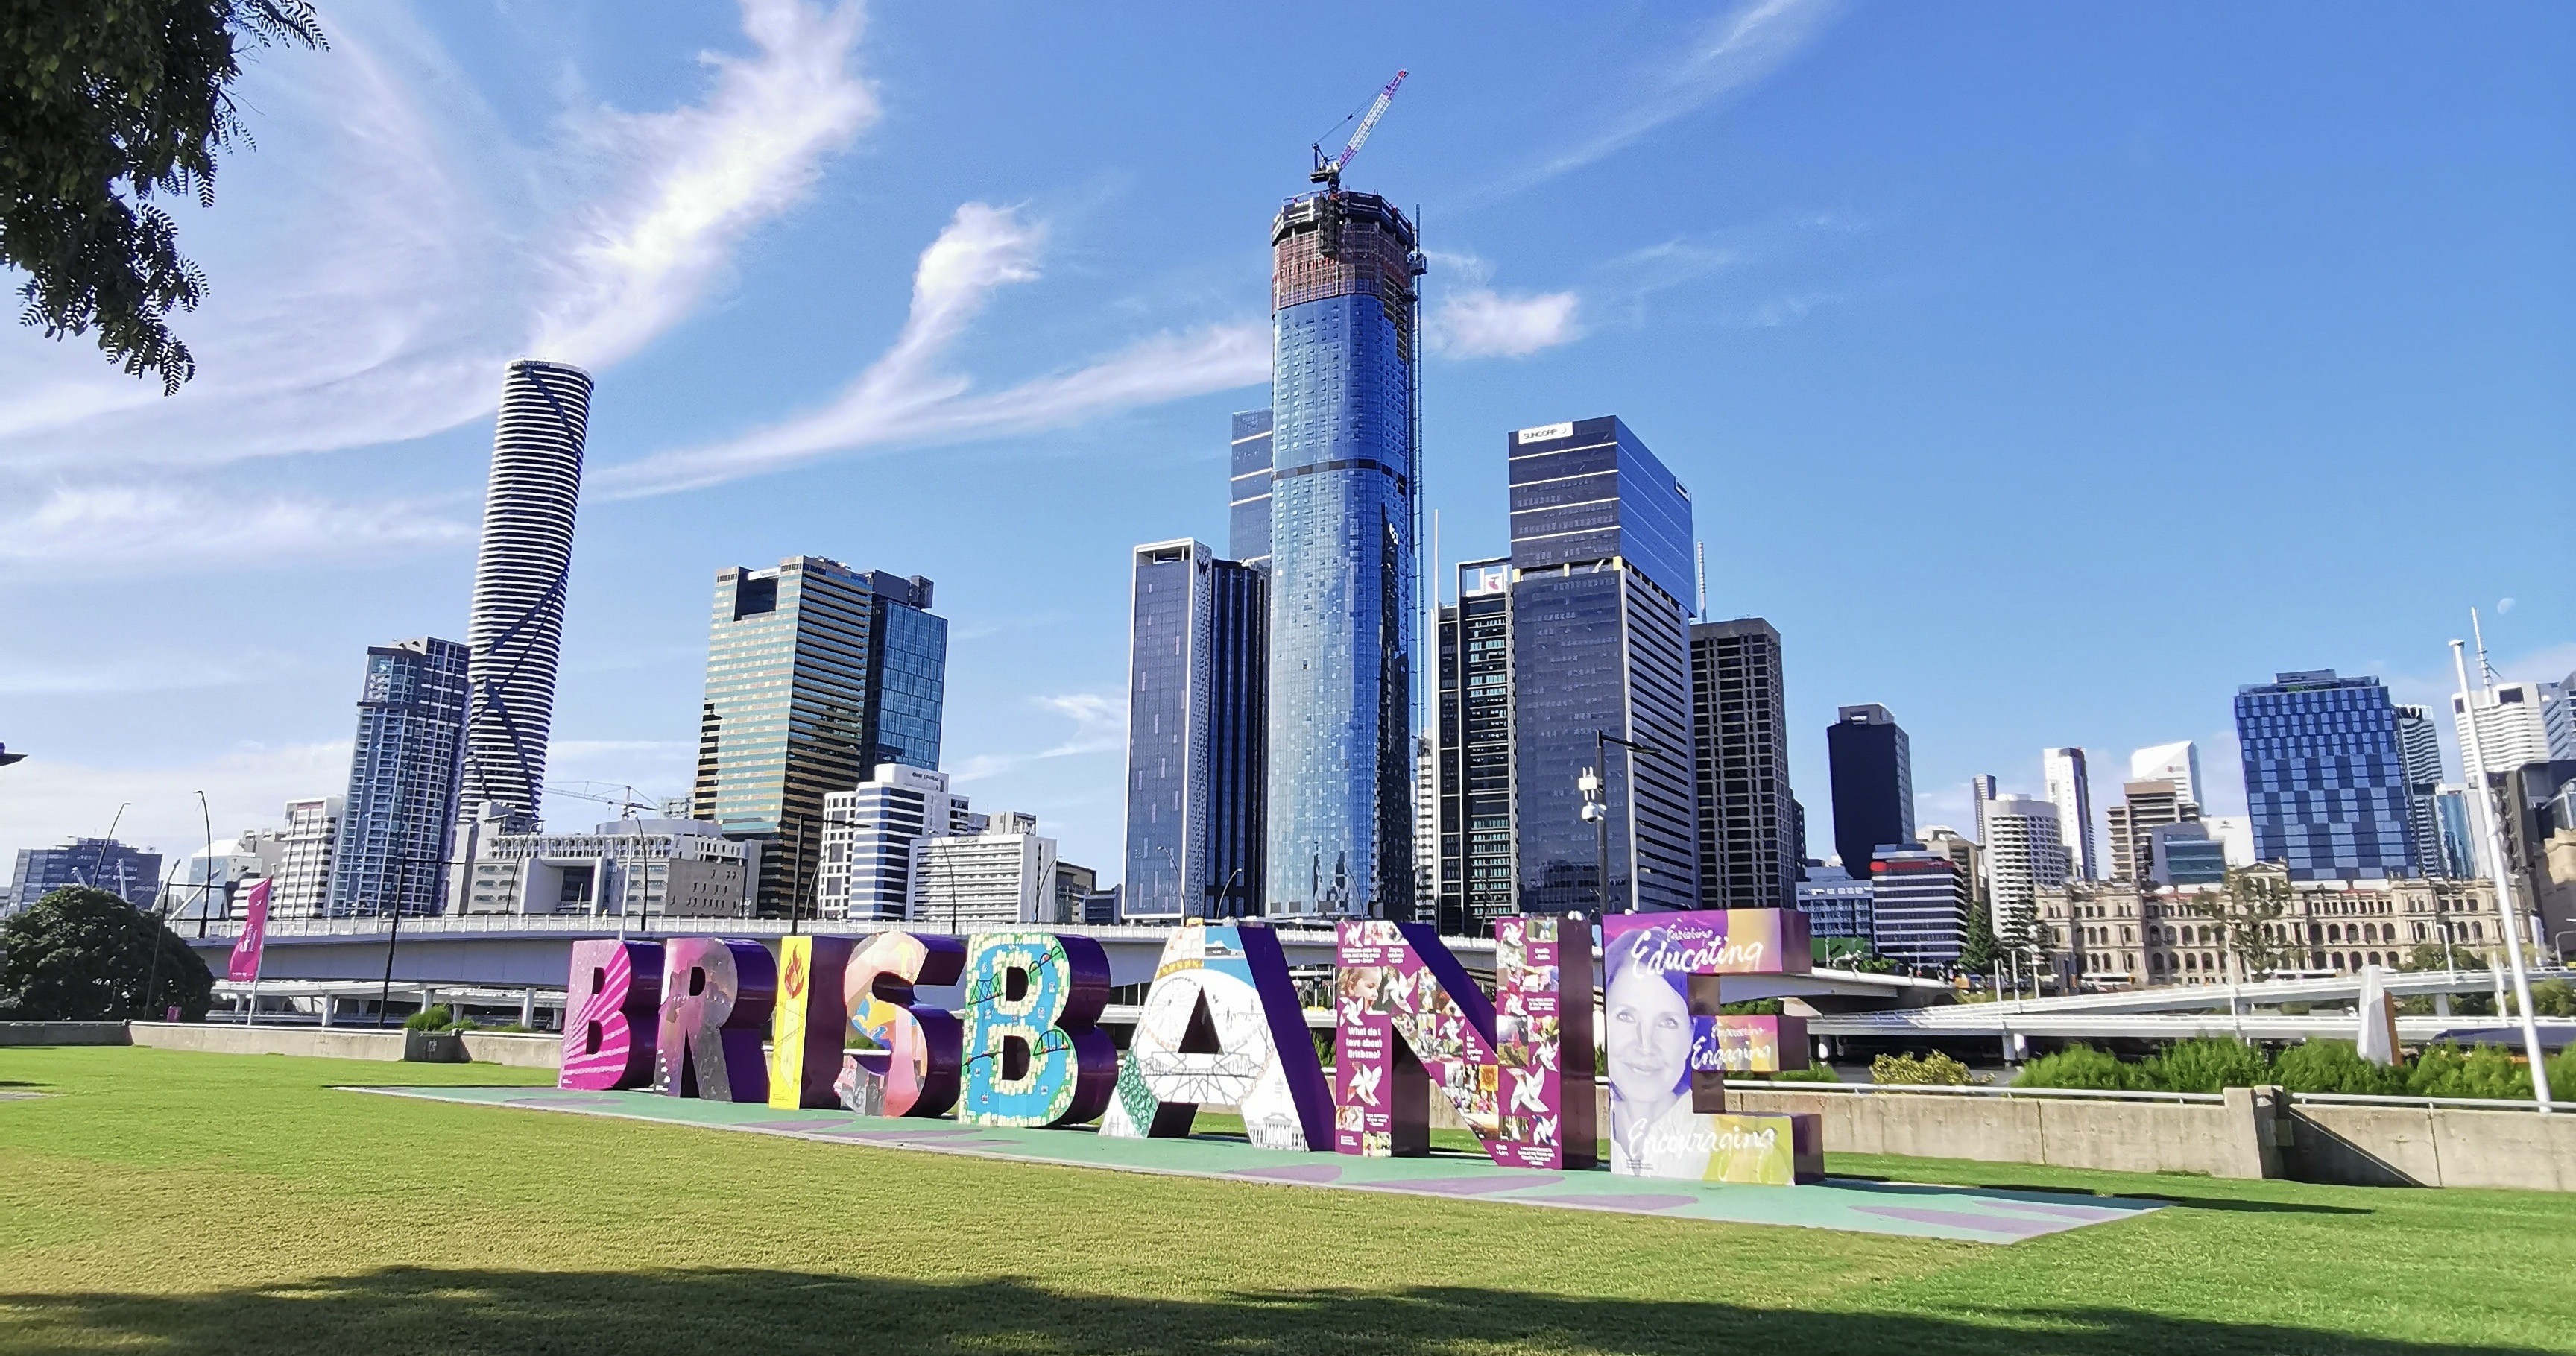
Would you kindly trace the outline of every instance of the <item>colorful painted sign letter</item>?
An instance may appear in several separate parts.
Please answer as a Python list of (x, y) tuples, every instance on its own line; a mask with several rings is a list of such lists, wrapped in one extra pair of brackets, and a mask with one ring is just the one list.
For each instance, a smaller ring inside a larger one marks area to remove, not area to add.
[(1251, 1145), (1293, 1151), (1325, 1148), (1332, 1136), (1331, 1096), (1277, 937), (1266, 925), (1207, 926), (1193, 920), (1174, 930), (1165, 946), (1119, 1073), (1117, 1095), (1101, 1119), (1101, 1134), (1128, 1137), (1188, 1136), (1198, 1107), (1210, 1103), (1237, 1107)]
[(777, 1000), (773, 1014), (768, 1082), (768, 1104), (781, 1109), (814, 1108), (838, 1109), (843, 1105), (835, 1083), (843, 1069), (847, 1027), (843, 977), (855, 944), (851, 939), (795, 934), (781, 938)]
[(1724, 1086), (1725, 1073), (1763, 1073), (1807, 1067), (1804, 1020), (1794, 1015), (1729, 1015), (1721, 1013), (1721, 976), (1807, 974), (1811, 961), (1805, 916), (1780, 909), (1609, 915), (1604, 921), (1605, 982), (1604, 995), (1613, 1171), (1630, 1175), (1786, 1185), (1822, 1177), (1821, 1122), (1813, 1114), (1727, 1114)]
[(641, 1088), (653, 1080), (664, 948), (659, 943), (598, 939), (575, 941), (572, 946), (558, 1087), (569, 1089), (604, 1090)]
[(1496, 971), (1500, 1013), (1429, 926), (1383, 920), (1344, 921), (1337, 937), (1336, 1150), (1366, 1156), (1412, 1155), (1428, 1152), (1428, 1090), (1437, 1085), (1498, 1165), (1552, 1169), (1592, 1165), (1596, 1157), (1588, 1002), (1569, 1001), (1591, 991), (1589, 923), (1580, 916), (1498, 919)]
[(1099, 1117), (1108, 1105), (1117, 1075), (1117, 1053), (1111, 1037), (1094, 1025), (1107, 1000), (1110, 971), (1105, 951), (1090, 937), (1032, 932), (999, 932), (974, 936), (968, 952), (962, 1034), (965, 1073), (957, 1119), (966, 1125), (1055, 1126), (1079, 1124)]
[(885, 932), (868, 941), (847, 963), (842, 984), (849, 1023), (878, 1048), (846, 1055), (837, 1087), (843, 1107), (866, 1115), (941, 1117), (955, 1105), (960, 1087), (961, 1023), (952, 1011), (914, 1004), (914, 985), (955, 985), (962, 976), (967, 949), (959, 938), (944, 935)]
[(767, 1070), (760, 1050), (777, 990), (776, 966), (769, 952), (756, 942), (684, 936), (666, 941), (654, 1088), (666, 1095), (739, 1102), (767, 1101)]

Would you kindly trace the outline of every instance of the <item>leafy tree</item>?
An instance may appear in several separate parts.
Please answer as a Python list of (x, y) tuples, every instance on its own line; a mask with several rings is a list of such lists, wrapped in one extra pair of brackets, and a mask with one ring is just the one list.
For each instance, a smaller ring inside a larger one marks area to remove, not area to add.
[(2554, 1017), (2576, 1016), (2576, 986), (2564, 979), (2550, 979), (2531, 985), (2532, 1012), (2535, 1016)]
[(1959, 964), (1961, 969), (1972, 974), (1990, 974), (1994, 972), (2001, 955), (1997, 937), (1992, 924), (1990, 909), (1981, 904), (1971, 908)]
[(228, 88), (239, 75), (238, 49), (243, 42), (325, 45), (311, 0), (8, 0), (0, 5), (0, 219), (0, 262), (24, 271), (22, 324), (41, 326), (49, 338), (99, 331), (99, 347), (131, 375), (158, 374), (168, 395), (194, 375), (194, 357), (165, 324), (171, 309), (194, 310), (206, 288), (204, 273), (178, 252), (175, 221), (153, 201), (156, 194), (191, 194), (210, 207), (218, 150), (250, 140)]
[(2285, 875), (2257, 868), (2228, 868), (2221, 892), (2194, 892), (2181, 900), (2187, 912), (2215, 923), (2221, 933), (2220, 944), (2237, 962), (2241, 976), (2249, 978), (2280, 968), (2282, 961), (2300, 948), (2287, 939), (2282, 921), (2294, 899)]
[[(87, 887), (66, 887), (48, 893), (31, 908), (0, 927), (7, 957), (0, 964), (0, 1019), (41, 1021), (157, 1019), (166, 1006), (176, 1005), (188, 1021), (202, 1020), (211, 1004), (213, 978), (205, 962), (156, 916), (144, 913), (112, 893)], [(147, 998), (146, 986), (158, 984)], [(156, 974), (154, 947), (159, 949)]]

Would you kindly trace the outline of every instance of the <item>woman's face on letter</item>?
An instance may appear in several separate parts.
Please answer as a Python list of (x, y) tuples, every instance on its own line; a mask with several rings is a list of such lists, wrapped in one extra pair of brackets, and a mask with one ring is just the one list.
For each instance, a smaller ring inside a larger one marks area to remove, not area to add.
[(1631, 962), (1614, 978), (1605, 993), (1606, 1049), (1609, 1076), (1614, 1092), (1624, 1101), (1650, 1106), (1672, 1094), (1687, 1072), (1691, 1042), (1689, 1012), (1682, 995), (1643, 965)]

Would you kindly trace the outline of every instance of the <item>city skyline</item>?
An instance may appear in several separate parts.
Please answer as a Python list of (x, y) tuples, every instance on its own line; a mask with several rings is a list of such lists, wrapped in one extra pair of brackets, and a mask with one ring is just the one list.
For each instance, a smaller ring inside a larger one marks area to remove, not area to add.
[[(1397, 27), (1414, 74), (1351, 185), (1419, 198), (1432, 260), (1424, 484), (1448, 531), (1433, 575), (1505, 545), (1501, 490), (1474, 472), (1498, 432), (1616, 408), (1706, 497), (1707, 486), (1778, 508), (1705, 513), (1712, 618), (1758, 613), (1780, 627), (1788, 652), (1790, 754), (1811, 851), (1832, 840), (1821, 732), (1840, 705), (1880, 703), (1913, 737), (1919, 822), (1966, 825), (1965, 778), (1994, 770), (2009, 788), (2039, 790), (2038, 749), (2108, 750), (2094, 768), (2093, 801), (2118, 800), (2117, 751), (2191, 738), (2211, 773), (2213, 813), (2241, 812), (2225, 703), (2237, 686), (2307, 667), (2378, 674), (2415, 705), (2448, 703), (2442, 642), (2488, 606), (2488, 639), (2507, 678), (2554, 682), (2576, 667), (2570, 594), (2541, 575), (2444, 552), (2368, 589), (2324, 585), (2286, 625), (2204, 590), (2182, 646), (2105, 688), (2111, 573), (2053, 583), (2024, 614), (2092, 619), (2031, 645), (1859, 600), (1873, 581), (1957, 576), (1967, 558), (1910, 533), (1832, 553), (1799, 546), (1850, 510), (1843, 485), (1931, 458), (1970, 479), (2154, 448), (2173, 483), (2293, 488), (2338, 530), (2396, 532), (2451, 490), (2419, 472), (2466, 407), (2427, 393), (2464, 380), (2502, 411), (2465, 425), (2468, 445), (2510, 463), (2562, 410), (2524, 389), (2564, 363), (2569, 309), (2546, 281), (2529, 313), (2486, 294), (2500, 278), (2555, 278), (2523, 231), (2559, 228), (2566, 199), (2511, 187), (2545, 141), (2485, 130), (2472, 111), (2433, 122), (2499, 159), (2438, 172), (2360, 101), (2401, 55), (2391, 39), (2331, 33), (2350, 73), (2299, 77), (2336, 131), (2295, 119), (2251, 77), (2290, 40), (2287, 21), (2242, 20), (2189, 92), (2158, 88), (2181, 24), (2122, 15), (2142, 55), (2116, 64), (2048, 21), (1977, 57), (1979, 17), (1789, 6), (1768, 57), (1638, 87), (1678, 92), (1642, 113), (1539, 76), (1527, 93), (1563, 127), (1517, 145), (1474, 126), (1495, 106), (1473, 87), (1528, 55)], [(586, 19), (533, 19), (606, 107), (734, 108), (744, 82), (812, 75), (823, 83), (804, 202), (838, 209), (890, 166), (970, 148), (974, 173), (926, 174), (942, 199), (907, 198), (880, 211), (791, 210), (786, 188), (742, 209), (773, 224), (711, 241), (643, 291), (626, 331), (567, 302), (515, 347), (598, 375), (553, 772), (684, 790), (693, 756), (707, 572), (805, 550), (941, 579), (958, 630), (946, 763), (980, 802), (1026, 806), (1061, 833), (1067, 858), (1118, 859), (1126, 551), (1140, 540), (1222, 540), (1229, 413), (1256, 403), (1259, 376), (1094, 418), (952, 412), (987, 435), (927, 453), (794, 466), (845, 360), (803, 350), (875, 346), (867, 327), (955, 343), (977, 306), (994, 312), (976, 332), (977, 390), (1036, 400), (1010, 373), (1076, 372), (1122, 344), (1236, 323), (1262, 306), (1246, 224), (1301, 185), (1313, 131), (1385, 79), (1369, 52), (1320, 73), (1298, 100), (1212, 98), (1206, 126), (1163, 135), (1108, 172), (1136, 175), (1176, 207), (1149, 269), (1106, 250), (1136, 228), (1087, 206), (1090, 183), (1003, 145), (1030, 105), (1002, 100), (935, 137), (914, 134), (954, 110), (929, 84), (951, 68), (942, 19), (802, 14), (806, 65), (719, 15), (612, 41)], [(286, 799), (330, 795), (345, 781), (348, 665), (391, 636), (460, 634), (490, 443), (491, 364), (449, 406), (365, 409), (318, 378), (289, 400), (227, 376), (223, 328), (258, 294), (246, 242), (342, 144), (311, 105), (371, 59), (417, 104), (424, 53), (445, 53), (499, 142), (542, 146), (556, 96), (510, 93), (497, 18), (353, 6), (312, 92), (269, 88), (259, 147), (202, 224), (214, 299), (205, 377), (179, 400), (137, 406), (91, 356), (21, 334), (0, 347), (0, 380), (31, 413), (0, 434), (0, 472), (35, 511), (0, 562), (16, 634), (80, 635), (62, 594), (122, 618), (88, 644), (0, 658), (5, 739), (32, 758), (0, 775), (0, 852), (107, 830), (118, 804), (135, 801), (118, 836), (174, 857), (200, 846), (193, 794), (214, 799), (218, 837), (275, 822)], [(1990, 187), (1996, 174), (2058, 175), (2038, 276), (1996, 274), (1958, 243), (1995, 209), (1926, 189), (1862, 148), (1884, 130), (1833, 96), (1865, 75), (1923, 85), (1941, 58), (1982, 60), (1998, 94), (1925, 103), (1908, 117), (1966, 132), (2056, 100), (2073, 128), (2007, 160), (1973, 137), (1943, 155)], [(2510, 92), (2514, 51), (2565, 48), (2565, 19), (2535, 13), (2461, 20), (2403, 74), (2453, 106), (2476, 103), (2464, 72)], [(2062, 290), (2152, 322), (2136, 346), (2037, 373), (2073, 395), (1997, 381), (2036, 356), (2007, 331)], [(1913, 480), (1913, 509), (1959, 542), (2008, 540), (2037, 511), (2100, 523), (2139, 506), (2081, 474), (2048, 496), (1975, 500)], [(2239, 174), (2267, 161), (2210, 140), (2210, 125), (2234, 118), (2275, 154), (2339, 149), (2378, 180), (2311, 167), (2278, 219), (2243, 220)], [(2210, 580), (2258, 582), (2274, 548), (2231, 540), (2215, 498), (2185, 499), (2212, 521), (2157, 520)], [(2247, 432), (2151, 420), (2135, 435), (2105, 430), (2137, 415), (2112, 359), (2220, 407)], [(2240, 383), (2176, 356), (2237, 319), (2298, 311)], [(2275, 276), (2241, 304), (2220, 295), (2296, 235), (2343, 244), (2353, 272)], [(1722, 33), (1748, 11), (1602, 31), (1608, 52), (1648, 75), (1674, 39)], [(2206, 192), (2217, 206), (2185, 223), (2252, 238), (2152, 248), (2112, 209), (2144, 193), (2168, 220)], [(269, 589), (317, 606), (291, 627), (227, 625), (209, 642), (206, 618)], [(2566, 493), (2544, 486), (2476, 516), (2500, 533), (2565, 521)], [(1635, 220), (1616, 236), (1514, 179), (1616, 195)], [(1819, 345), (1874, 355), (1888, 420), (1823, 411), (1865, 374)], [(2446, 350), (2419, 390), (2379, 396), (2362, 389), (2375, 367)], [(2405, 489), (2387, 507), (2310, 475), (2362, 467)], [(710, 463), (664, 455), (730, 444), (772, 473), (707, 479)], [(992, 79), (1026, 71), (1058, 31), (998, 54)], [(2037, 423), (1984, 451), (1995, 420), (1959, 395)], [(822, 317), (792, 298), (822, 279), (850, 319)], [(2215, 307), (2182, 330), (2147, 288)], [(2078, 238), (2111, 241), (2124, 264), (2074, 267)], [(1803, 147), (1836, 179), (1786, 171), (1774, 158)], [(2400, 203), (2393, 185), (2447, 185), (2445, 203)], [(849, 502), (918, 502), (923, 512), (853, 517)], [(2363, 277), (2384, 295), (2366, 313), (2339, 296)], [(1165, 47), (1102, 63), (1104, 87)], [(1562, 35), (1530, 22), (1513, 41), (1543, 50)], [(737, 67), (701, 73), (700, 49), (739, 54)], [(1955, 323), (1956, 366), (1924, 342)]]

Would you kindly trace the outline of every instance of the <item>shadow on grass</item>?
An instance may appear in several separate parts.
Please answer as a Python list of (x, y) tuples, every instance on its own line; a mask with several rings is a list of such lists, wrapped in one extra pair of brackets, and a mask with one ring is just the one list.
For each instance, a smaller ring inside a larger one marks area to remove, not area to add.
[(769, 1270), (665, 1269), (600, 1274), (393, 1268), (276, 1286), (185, 1295), (112, 1294), (0, 1295), (0, 1345), (49, 1350), (144, 1346), (166, 1350), (275, 1353), (752, 1351), (783, 1354), (947, 1350), (1193, 1355), (1215, 1349), (1246, 1356), (1326, 1351), (1383, 1354), (1447, 1352), (1506, 1344), (1686, 1356), (1727, 1349), (1925, 1353), (2041, 1350), (2090, 1356), (2143, 1351), (2391, 1356), (2437, 1351), (2499, 1356), (2529, 1349), (2420, 1344), (2285, 1327), (2150, 1315), (2100, 1306), (1990, 1310), (1978, 1321), (1913, 1315), (1765, 1310), (1718, 1302), (1595, 1298), (1460, 1288), (1244, 1292), (1209, 1301), (1061, 1294), (1015, 1278), (941, 1283)]
[[(2157, 1189), (2118, 1192), (2118, 1199), (2148, 1201), (2186, 1208), (2231, 1212), (2367, 1216), (2377, 1213), (2367, 1208), (2305, 1203), (2184, 1196)], [(1834, 1181), (1868, 1190), (1941, 1194), (1957, 1191), (1957, 1187), (1899, 1182), (1883, 1176), (1834, 1172), (1828, 1176)], [(2066, 1185), (1995, 1183), (1974, 1187), (1979, 1192), (2027, 1193), (2061, 1201), (2069, 1196), (2086, 1194)]]

